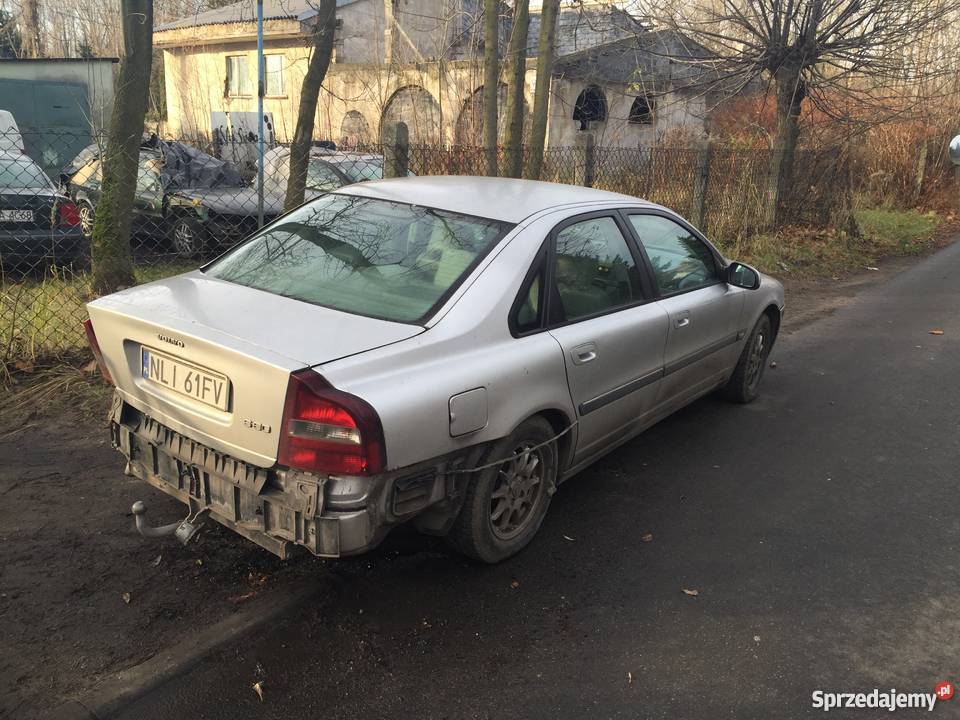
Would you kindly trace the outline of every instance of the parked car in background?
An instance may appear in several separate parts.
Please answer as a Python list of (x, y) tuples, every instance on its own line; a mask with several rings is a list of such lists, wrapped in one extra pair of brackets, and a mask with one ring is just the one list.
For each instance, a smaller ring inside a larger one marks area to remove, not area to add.
[(14, 116), (8, 110), (0, 110), (0, 153), (20, 153), (24, 152), (24, 147), (23, 138)]
[(111, 424), (113, 443), (127, 458), (127, 471), (189, 505), (192, 519), (205, 514), (284, 558), (296, 544), (319, 556), (345, 556), (372, 548), (396, 524), (411, 521), (424, 532), (445, 535), (464, 553), (485, 562), (497, 562), (521, 550), (538, 531), (557, 484), (679, 408), (716, 389), (737, 403), (755, 399), (785, 304), (781, 284), (740, 263), (730, 261), (676, 213), (633, 197), (588, 188), (502, 178), (425, 177), (354, 184), (305, 204), (200, 270), (109, 295), (89, 303), (88, 336), (106, 377), (117, 386)]
[[(235, 244), (258, 228), (258, 192), (246, 182), (232, 165), (186, 145), (153, 139), (141, 147), (134, 203), (134, 232), (165, 239), (177, 254), (186, 258), (197, 258)], [(83, 231), (90, 238), (102, 181), (102, 169), (98, 148), (92, 147), (86, 149), (61, 172), (61, 179), (79, 209)], [(268, 195), (264, 202), (264, 221), (272, 220), (282, 210), (282, 200)]]
[(71, 200), (59, 192), (51, 180), (31, 158), (19, 151), (0, 151), (0, 267), (5, 270), (13, 267), (42, 269), (50, 265), (85, 264), (88, 258), (88, 244), (81, 231), (79, 211)]
[[(383, 179), (383, 155), (337, 150), (332, 143), (323, 143), (311, 147), (306, 183), (306, 198), (311, 199), (323, 193), (332, 191), (349, 184)], [(277, 146), (266, 152), (264, 156), (265, 187), (282, 197), (285, 193), (290, 171), (290, 148), (286, 146)], [(408, 176), (414, 176), (413, 172), (408, 172)]]

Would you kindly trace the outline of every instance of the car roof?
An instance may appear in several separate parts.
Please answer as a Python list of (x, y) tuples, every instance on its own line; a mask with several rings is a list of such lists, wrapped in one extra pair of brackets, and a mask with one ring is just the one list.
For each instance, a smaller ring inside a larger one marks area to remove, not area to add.
[(626, 201), (644, 205), (650, 204), (632, 196), (592, 188), (540, 181), (478, 176), (421, 176), (370, 181), (341, 188), (337, 192), (412, 204), (513, 223), (517, 223), (538, 212), (565, 205), (601, 202), (622, 203)]

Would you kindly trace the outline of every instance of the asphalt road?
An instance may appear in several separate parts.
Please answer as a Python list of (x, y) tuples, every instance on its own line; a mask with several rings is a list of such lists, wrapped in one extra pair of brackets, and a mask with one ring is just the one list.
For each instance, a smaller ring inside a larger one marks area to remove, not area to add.
[[(440, 542), (401, 535), (372, 557), (317, 565), (317, 571), (336, 578), (330, 594), (305, 611), (212, 658), (127, 711), (123, 718), (504, 718), (673, 718), (920, 717), (926, 711), (813, 710), (812, 691), (931, 691), (938, 680), (960, 681), (960, 522), (957, 511), (960, 432), (960, 243), (860, 296), (838, 312), (779, 340), (760, 400), (745, 408), (706, 398), (656, 427), (559, 489), (538, 539), (518, 557), (496, 568), (472, 565), (447, 552)], [(934, 717), (960, 717), (960, 696), (938, 705)], [(203, 603), (204, 597), (184, 595), (184, 604)], [(251, 689), (262, 680), (263, 702)]]

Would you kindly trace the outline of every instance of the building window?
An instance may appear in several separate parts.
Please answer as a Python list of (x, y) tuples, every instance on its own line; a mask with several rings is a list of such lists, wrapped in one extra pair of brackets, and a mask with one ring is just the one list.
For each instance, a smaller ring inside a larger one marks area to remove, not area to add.
[(248, 59), (246, 55), (240, 56), (228, 56), (226, 59), (226, 87), (228, 96), (248, 96), (252, 94), (251, 89), (251, 80), (248, 65)]
[(265, 84), (265, 96), (281, 96), (284, 94), (283, 73), (283, 61), (284, 57), (281, 55), (264, 55), (264, 62)]
[(333, 62), (338, 63), (343, 63), (347, 61), (344, 49), (343, 24), (342, 18), (337, 18), (335, 21), (334, 40), (333, 45)]
[(590, 129), (592, 123), (600, 123), (607, 120), (607, 105), (604, 93), (600, 88), (594, 85), (586, 88), (581, 92), (576, 101), (573, 112), (573, 120), (579, 122), (579, 129), (583, 131)]
[(654, 119), (654, 114), (655, 104), (652, 98), (644, 96), (637, 96), (631, 107), (628, 122), (632, 124), (652, 124)]

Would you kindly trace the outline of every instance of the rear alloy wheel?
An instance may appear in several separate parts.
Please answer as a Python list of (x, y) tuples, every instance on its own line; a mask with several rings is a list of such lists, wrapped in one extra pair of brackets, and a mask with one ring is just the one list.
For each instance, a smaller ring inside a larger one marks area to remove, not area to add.
[(735, 402), (744, 403), (752, 402), (759, 394), (759, 387), (767, 362), (772, 343), (772, 329), (769, 317), (764, 313), (754, 327), (743, 349), (738, 363), (730, 380), (722, 389), (722, 393), (726, 398)]
[(201, 223), (193, 217), (180, 217), (174, 219), (169, 231), (170, 240), (177, 255), (184, 258), (195, 258), (202, 255), (205, 244), (205, 231)]
[(94, 211), (92, 206), (88, 202), (81, 201), (78, 205), (78, 211), (81, 231), (85, 239), (91, 239), (93, 234), (94, 216)]
[(557, 444), (552, 439), (555, 434), (552, 427), (543, 418), (535, 417), (524, 422), (508, 437), (495, 444), (480, 465), (503, 460), (469, 476), (463, 505), (449, 538), (458, 550), (474, 559), (489, 563), (499, 562), (517, 553), (531, 541), (545, 517), (556, 483), (558, 463)]

